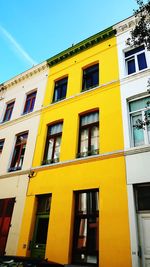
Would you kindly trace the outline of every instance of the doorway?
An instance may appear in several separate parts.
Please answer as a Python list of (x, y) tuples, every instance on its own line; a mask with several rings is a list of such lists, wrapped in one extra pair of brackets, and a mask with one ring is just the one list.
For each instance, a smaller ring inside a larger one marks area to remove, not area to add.
[(135, 191), (136, 202), (137, 216), (138, 223), (139, 237), (139, 254), (141, 265), (141, 267), (149, 267), (150, 265), (150, 184), (144, 184), (136, 186)]
[(8, 235), (11, 224), (12, 213), (13, 211), (15, 200), (15, 198), (8, 198), (6, 199), (0, 199), (0, 256), (3, 256), (5, 253), (5, 251), (7, 240)]
[(45, 258), (45, 253), (47, 237), (48, 228), (49, 220), (50, 209), (51, 201), (51, 195), (43, 195), (37, 197), (37, 209), (35, 223), (33, 238), (31, 248), (31, 257), (40, 258)]

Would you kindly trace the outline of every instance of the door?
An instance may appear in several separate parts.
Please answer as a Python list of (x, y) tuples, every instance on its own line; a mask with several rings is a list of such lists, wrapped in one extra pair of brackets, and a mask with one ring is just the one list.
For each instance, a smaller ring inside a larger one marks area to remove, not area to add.
[(139, 235), (141, 250), (141, 259), (142, 267), (150, 267), (150, 213), (140, 213), (142, 214), (138, 214), (139, 230)]
[(33, 238), (31, 246), (31, 256), (37, 258), (45, 258), (45, 253), (47, 237), (48, 228), (49, 220), (50, 206), (51, 200), (51, 196), (49, 195), (43, 195), (39, 197), (37, 197), (37, 210), (35, 224)]
[(14, 198), (9, 198), (7, 199), (0, 199), (0, 255), (4, 255), (5, 253), (5, 249), (8, 235), (11, 221), (12, 214), (15, 200)]
[(141, 267), (150, 267), (150, 184), (140, 184), (142, 185), (137, 185), (135, 189), (136, 205), (138, 222), (139, 238), (139, 255), (141, 262)]

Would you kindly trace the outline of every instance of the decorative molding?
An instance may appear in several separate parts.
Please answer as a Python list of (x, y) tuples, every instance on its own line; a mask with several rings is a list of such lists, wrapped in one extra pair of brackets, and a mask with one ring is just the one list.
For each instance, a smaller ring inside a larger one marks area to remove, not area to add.
[(2, 84), (0, 84), (0, 90), (4, 87), (5, 89), (9, 88), (14, 85), (15, 85), (24, 80), (29, 78), (38, 73), (47, 69), (48, 67), (48, 65), (46, 61), (42, 63), (32, 67), (32, 68), (22, 73), (7, 81)]
[(102, 42), (107, 39), (113, 37), (111, 36), (115, 36), (116, 30), (111, 27), (110, 27), (106, 29), (105, 30), (98, 33), (82, 41), (75, 45), (71, 45), (73, 46), (69, 48), (56, 55), (52, 57), (47, 60), (48, 65), (51, 67), (73, 56), (90, 48), (97, 44)]
[(120, 35), (121, 34), (130, 30), (132, 30), (132, 28), (134, 28), (138, 20), (139, 19), (135, 18), (135, 16), (132, 16), (114, 25), (113, 28), (114, 29), (116, 30), (116, 36)]

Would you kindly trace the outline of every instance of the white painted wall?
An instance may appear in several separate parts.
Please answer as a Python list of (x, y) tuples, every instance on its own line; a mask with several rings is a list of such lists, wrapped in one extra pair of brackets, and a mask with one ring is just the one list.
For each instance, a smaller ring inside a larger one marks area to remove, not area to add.
[[(6, 250), (6, 255), (16, 255), (18, 241), (24, 206), (27, 189), (29, 180), (28, 175), (29, 171), (31, 167), (35, 148), (36, 140), (40, 117), (40, 109), (41, 109), (46, 87), (48, 72), (48, 68), (46, 67), (42, 68), (42, 66), (47, 66), (43, 63), (39, 65), (5, 83), (7, 89), (2, 95), (2, 100), (0, 100), (0, 139), (5, 139), (4, 145), (0, 160), (0, 199), (11, 198), (15, 197), (16, 201), (13, 212), (10, 229), (7, 241)], [(8, 172), (11, 162), (15, 144), (16, 140), (16, 135), (25, 131), (28, 131), (28, 135), (25, 153), (22, 167), (21, 171)], [(22, 114), (24, 107), (27, 94), (34, 90), (36, 88), (37, 93), (33, 112), (23, 115)], [(7, 103), (15, 98), (15, 103), (11, 119), (10, 121), (3, 123), (2, 122), (6, 106)]]
[[(133, 185), (140, 183), (150, 182), (150, 146), (144, 147), (139, 148), (139, 154), (136, 148), (132, 147), (130, 129), (130, 123), (128, 111), (128, 101), (132, 99), (143, 95), (144, 96), (148, 95), (147, 88), (147, 82), (150, 77), (150, 52), (146, 51), (146, 57), (148, 68), (146, 69), (130, 75), (127, 74), (125, 63), (124, 52), (131, 49), (126, 45), (127, 38), (130, 37), (131, 26), (135, 25), (134, 24), (134, 18), (132, 17), (115, 25), (117, 32), (118, 59), (119, 66), (121, 98), (122, 106), (123, 132), (124, 132), (124, 148), (126, 152), (126, 173), (128, 197), (129, 216), (130, 228), (131, 249), (132, 263), (132, 267), (140, 267), (140, 260), (138, 256), (138, 230), (136, 214), (134, 194), (133, 189)], [(142, 154), (140, 149), (143, 149)]]

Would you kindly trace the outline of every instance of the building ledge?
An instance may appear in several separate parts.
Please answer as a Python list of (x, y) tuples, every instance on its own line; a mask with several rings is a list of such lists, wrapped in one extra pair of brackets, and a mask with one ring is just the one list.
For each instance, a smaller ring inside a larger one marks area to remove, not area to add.
[(126, 150), (125, 149), (124, 155), (125, 153), (125, 156), (136, 154), (148, 152), (150, 152), (150, 145), (144, 145), (146, 146), (142, 146), (130, 148)]

